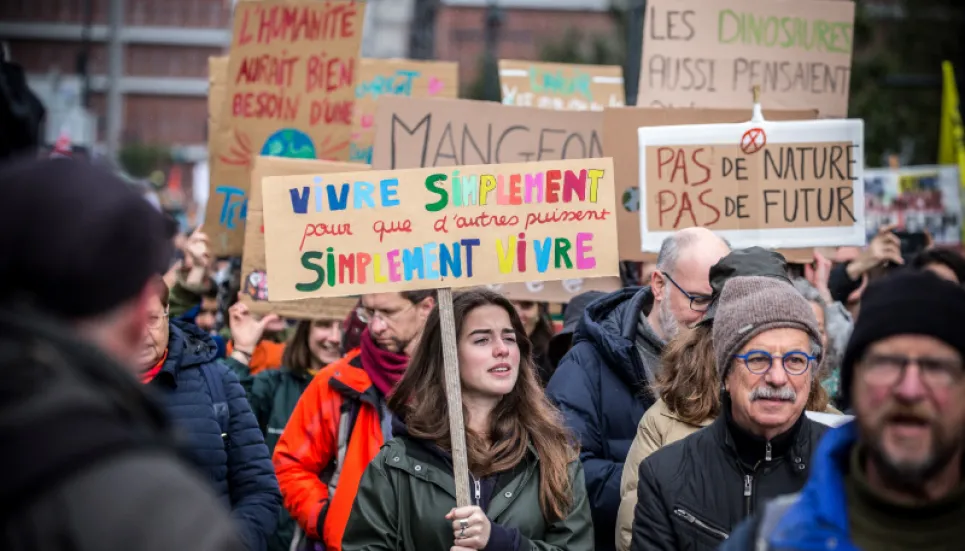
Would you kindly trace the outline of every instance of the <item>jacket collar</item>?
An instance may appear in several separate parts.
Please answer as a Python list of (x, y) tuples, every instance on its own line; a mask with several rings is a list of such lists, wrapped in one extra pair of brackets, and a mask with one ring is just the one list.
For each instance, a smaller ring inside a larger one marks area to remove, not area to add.
[[(722, 412), (711, 424), (707, 430), (711, 431), (719, 444), (723, 446), (727, 453), (732, 456), (738, 465), (743, 464), (738, 448), (727, 419), (728, 415)], [(787, 455), (791, 456), (797, 460), (806, 461), (810, 454), (812, 444), (810, 431), (808, 425), (811, 421), (805, 418), (805, 414), (802, 412), (802, 419), (798, 420), (796, 425), (797, 429)], [(753, 464), (745, 467), (752, 468)], [(730, 407), (729, 404), (721, 407)]]
[(217, 345), (211, 337), (192, 323), (173, 320), (169, 322), (169, 335), (166, 361), (156, 379), (173, 388), (177, 388), (177, 375), (181, 370), (199, 366), (205, 363), (215, 361), (217, 357)]

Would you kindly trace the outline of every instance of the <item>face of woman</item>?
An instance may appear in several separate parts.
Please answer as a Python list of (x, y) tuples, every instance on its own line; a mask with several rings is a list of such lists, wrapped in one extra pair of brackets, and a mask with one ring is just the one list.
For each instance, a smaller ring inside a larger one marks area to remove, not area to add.
[(530, 301), (512, 301), (522, 324), (529, 335), (534, 331), (539, 320), (539, 307), (538, 303)]
[(309, 331), (308, 342), (309, 349), (313, 358), (321, 367), (337, 361), (340, 357), (341, 327), (339, 321), (327, 320), (314, 320)]
[(462, 387), (464, 396), (474, 396), (486, 399), (498, 399), (511, 392), (515, 385), (519, 375), (520, 355), (516, 333), (512, 325), (509, 314), (499, 306), (489, 304), (477, 308), (471, 311), (464, 320), (459, 337), (458, 346), (458, 355)]

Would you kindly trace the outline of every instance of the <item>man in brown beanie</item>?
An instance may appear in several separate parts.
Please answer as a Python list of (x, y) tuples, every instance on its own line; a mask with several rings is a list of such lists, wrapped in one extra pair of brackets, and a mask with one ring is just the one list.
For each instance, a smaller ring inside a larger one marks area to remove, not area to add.
[(747, 276), (727, 280), (718, 299), (712, 331), (716, 364), (722, 386), (722, 413), (710, 426), (653, 453), (639, 465), (638, 501), (634, 513), (631, 550), (715, 550), (741, 521), (772, 497), (799, 490), (806, 480), (811, 451), (827, 428), (804, 415), (814, 369), (818, 368), (822, 356), (820, 331), (811, 306), (786, 280), (771, 277)]

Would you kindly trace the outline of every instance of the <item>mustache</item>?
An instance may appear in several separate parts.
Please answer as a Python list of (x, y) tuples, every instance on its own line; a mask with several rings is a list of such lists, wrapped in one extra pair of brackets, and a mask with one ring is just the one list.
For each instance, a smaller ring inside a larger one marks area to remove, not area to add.
[(933, 419), (922, 407), (918, 407), (898, 405), (893, 407), (885, 414), (884, 418), (885, 422), (913, 422), (932, 423)]
[(770, 386), (761, 386), (752, 390), (750, 394), (750, 401), (755, 401), (764, 399), (771, 400), (778, 400), (792, 402), (797, 400), (797, 392), (790, 386), (784, 386), (779, 388), (775, 388)]

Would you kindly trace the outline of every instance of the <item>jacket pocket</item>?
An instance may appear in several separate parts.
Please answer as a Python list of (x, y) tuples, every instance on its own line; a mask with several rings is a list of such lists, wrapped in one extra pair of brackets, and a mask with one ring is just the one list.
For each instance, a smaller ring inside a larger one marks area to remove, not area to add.
[(703, 520), (684, 508), (676, 505), (673, 510), (673, 515), (680, 521), (689, 526), (693, 529), (701, 533), (720, 541), (726, 540), (729, 535), (727, 532), (707, 521)]

